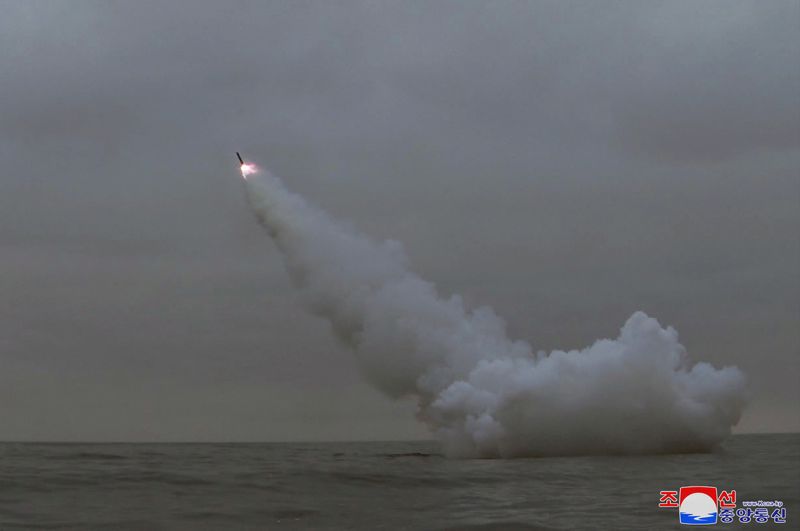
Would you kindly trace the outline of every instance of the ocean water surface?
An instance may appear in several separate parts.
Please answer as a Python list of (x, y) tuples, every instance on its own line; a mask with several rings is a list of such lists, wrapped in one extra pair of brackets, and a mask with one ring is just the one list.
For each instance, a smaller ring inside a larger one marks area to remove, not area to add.
[[(782, 500), (787, 506), (787, 529), (797, 529), (800, 521), (800, 434), (782, 435), (741, 435), (730, 438), (719, 452), (708, 454), (539, 458), (509, 460), (454, 460), (443, 458), (434, 442), (286, 443), (250, 444), (70, 444), (0, 443), (0, 529), (151, 530), (292, 529), (687, 529), (678, 524), (678, 509), (658, 508), (659, 492), (685, 485), (707, 485), (737, 490), (738, 500)], [(763, 528), (769, 525), (752, 523), (716, 524), (725, 528)]]

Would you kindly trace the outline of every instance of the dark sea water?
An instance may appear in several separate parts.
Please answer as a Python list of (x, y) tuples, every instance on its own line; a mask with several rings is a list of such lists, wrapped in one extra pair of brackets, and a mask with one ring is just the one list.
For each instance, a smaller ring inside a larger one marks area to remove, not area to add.
[[(797, 529), (800, 521), (800, 435), (747, 435), (733, 437), (717, 453), (631, 457), (577, 457), (504, 460), (449, 460), (441, 456), (435, 443), (420, 442), (264, 444), (60, 444), (0, 443), (0, 529), (132, 529), (137, 530), (302, 529), (691, 529), (678, 524), (678, 510), (658, 508), (659, 491), (687, 485), (708, 485), (737, 490), (738, 500), (781, 500), (787, 505), (787, 529)], [(768, 528), (770, 524), (716, 524), (718, 528)]]

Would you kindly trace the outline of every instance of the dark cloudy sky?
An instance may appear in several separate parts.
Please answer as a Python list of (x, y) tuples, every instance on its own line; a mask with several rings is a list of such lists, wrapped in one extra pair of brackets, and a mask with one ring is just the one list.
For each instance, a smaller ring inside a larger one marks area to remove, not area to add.
[(739, 431), (797, 431), (800, 418), (800, 1), (409, 2), (150, 2), (0, 0), (0, 439), (89, 440), (230, 440), (385, 439), (426, 437), (410, 402), (392, 403), (362, 382), (350, 354), (333, 339), (325, 323), (302, 312), (276, 250), (246, 211), (234, 156), (237, 150), (286, 179), (288, 186), (372, 236), (402, 240), (417, 272), (472, 304), (489, 304), (508, 320), (511, 335), (542, 349), (583, 347), (600, 337), (614, 337), (631, 312), (640, 309), (677, 328), (692, 359), (742, 367), (751, 382), (752, 399)]

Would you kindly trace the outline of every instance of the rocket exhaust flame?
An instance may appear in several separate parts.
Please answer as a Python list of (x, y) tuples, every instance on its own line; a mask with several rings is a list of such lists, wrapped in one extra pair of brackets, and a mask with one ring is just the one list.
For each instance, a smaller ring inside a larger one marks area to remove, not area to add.
[(248, 175), (256, 173), (257, 169), (255, 165), (249, 164), (244, 162), (239, 152), (236, 152), (236, 156), (240, 163), (240, 170), (243, 178), (246, 180)]
[(245, 164), (243, 163), (240, 168), (241, 173), (243, 177), (246, 181), (248, 176), (253, 174), (257, 172), (257, 170), (255, 166), (251, 164)]
[(710, 450), (727, 437), (742, 413), (745, 393), (745, 377), (735, 366), (716, 369), (707, 363), (691, 364), (675, 330), (637, 311), (625, 323), (616, 339), (602, 339), (581, 350), (535, 353), (528, 343), (507, 338), (504, 321), (489, 307), (468, 309), (458, 295), (442, 299), (435, 287), (412, 272), (400, 243), (392, 241), (376, 243), (341, 224), (284, 187), (280, 180), (265, 172), (245, 181), (246, 195), (254, 213), (283, 254), (288, 272), (311, 312), (328, 320), (335, 334), (351, 347), (365, 376), (379, 389), (391, 397), (414, 396), (419, 404), (419, 419), (427, 424), (450, 457), (499, 457), (615, 453), (660, 453)]

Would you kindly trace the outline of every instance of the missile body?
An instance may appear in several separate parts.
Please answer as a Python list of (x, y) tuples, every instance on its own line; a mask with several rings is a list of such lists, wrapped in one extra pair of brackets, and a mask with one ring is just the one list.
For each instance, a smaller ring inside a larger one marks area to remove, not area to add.
[(245, 164), (243, 160), (242, 159), (241, 154), (240, 156), (239, 152), (236, 152), (237, 157), (240, 163), (240, 164), (244, 165)]

